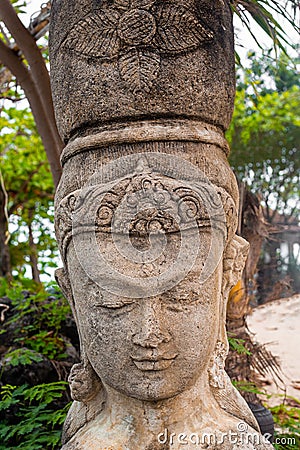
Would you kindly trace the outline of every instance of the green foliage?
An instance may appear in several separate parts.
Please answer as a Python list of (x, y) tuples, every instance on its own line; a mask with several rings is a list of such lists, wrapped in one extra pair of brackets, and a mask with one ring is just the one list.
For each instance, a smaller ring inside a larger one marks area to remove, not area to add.
[[(285, 26), (281, 24), (282, 22), (286, 25), (290, 25), (295, 31), (299, 32), (299, 27), (295, 19), (299, 12), (299, 5), (298, 0), (288, 0), (284, 3), (276, 0), (231, 0), (231, 5), (233, 12), (237, 14), (248, 30), (254, 40), (259, 47), (262, 48), (260, 33), (253, 33), (253, 20), (260, 28), (273, 42), (275, 50), (278, 48), (285, 52), (285, 45), (291, 45), (289, 37), (287, 34)], [(252, 22), (248, 19), (252, 17)], [(280, 19), (276, 20), (279, 15)]]
[(260, 57), (253, 51), (249, 51), (247, 55), (247, 66), (238, 72), (238, 89), (246, 89), (249, 95), (253, 88), (253, 93), (252, 98), (255, 102), (255, 97), (259, 94), (271, 93), (275, 91), (281, 93), (288, 90), (294, 86), (300, 87), (300, 80), (297, 66), (300, 61), (299, 56), (293, 59), (282, 52), (275, 60), (271, 55), (271, 50), (267, 51), (264, 51)]
[(270, 408), (271, 412), (272, 412), (275, 423), (278, 430), (275, 435), (275, 441), (274, 446), (276, 450), (298, 450), (300, 447), (300, 403), (297, 399), (293, 399), (297, 406), (288, 406), (283, 404)]
[(245, 354), (250, 356), (251, 354), (251, 353), (245, 346), (245, 340), (243, 339), (235, 338), (232, 334), (228, 333), (227, 338), (228, 336), (229, 347), (230, 345), (231, 349), (235, 351), (239, 354)]
[(5, 356), (4, 364), (8, 364), (12, 366), (16, 366), (20, 364), (25, 365), (32, 364), (32, 362), (39, 362), (43, 359), (39, 354), (32, 350), (25, 348), (19, 348), (12, 351), (6, 353)]
[[(249, 56), (248, 67), (239, 71), (238, 86), (233, 121), (227, 135), (231, 145), (230, 161), (239, 179), (247, 184), (249, 189), (261, 200), (265, 221), (273, 226), (269, 228), (270, 233), (282, 230), (284, 224), (288, 232), (290, 226), (296, 227), (299, 222), (300, 202), (300, 160), (298, 156), (300, 139), (300, 79), (297, 73), (298, 58), (291, 60), (282, 53), (275, 62), (268, 54), (258, 57), (253, 51)], [(260, 277), (258, 281), (259, 298), (264, 299), (269, 295), (277, 282), (286, 277), (290, 280), (291, 289), (297, 292), (299, 288), (299, 255), (297, 256), (295, 246), (288, 246), (288, 255), (280, 256), (280, 239), (285, 240), (284, 234), (277, 234), (276, 238), (265, 242), (260, 263)]]
[(15, 9), (18, 14), (22, 14), (26, 13), (27, 2), (22, 0), (10, 0), (13, 5)]
[(257, 388), (257, 387), (255, 384), (255, 383), (249, 381), (243, 380), (239, 381), (233, 380), (232, 381), (233, 386), (241, 392), (253, 393), (257, 395), (265, 395), (267, 394), (263, 391)]
[[(297, 217), (300, 188), (300, 159), (296, 157), (300, 140), (300, 87), (299, 80), (295, 75), (295, 69), (285, 56), (281, 57), (277, 66), (271, 59), (258, 58), (252, 52), (249, 68), (243, 72), (238, 85), (233, 121), (227, 135), (232, 147), (230, 161), (240, 179), (247, 182), (253, 192), (260, 193), (268, 210), (276, 210), (282, 214), (293, 215)], [(280, 86), (280, 91), (276, 91), (276, 86)], [(270, 76), (264, 78), (263, 73)]]
[[(65, 342), (60, 334), (62, 325), (70, 313), (69, 307), (55, 283), (48, 284), (46, 288), (27, 279), (15, 281), (10, 286), (6, 279), (0, 279), (0, 296), (8, 297), (12, 303), (8, 316), (2, 326), (9, 339), (12, 348), (2, 356), (1, 361), (2, 370), (0, 376), (11, 367), (22, 366), (37, 364), (46, 358), (58, 360), (65, 358)], [(70, 405), (67, 390), (68, 383), (64, 381), (58, 381), (30, 386), (23, 384), (19, 386), (4, 384), (0, 390), (0, 450), (20, 449), (25, 450), (48, 450), (60, 448), (61, 429)], [(18, 378), (14, 383), (18, 384)]]
[[(1, 170), (6, 191), (8, 195), (7, 214), (9, 218), (11, 263), (15, 274), (26, 274), (26, 269), (30, 264), (30, 255), (39, 256), (39, 270), (47, 274), (47, 268), (55, 266), (54, 261), (58, 254), (57, 246), (53, 231), (53, 221), (54, 209), (53, 205), (54, 189), (52, 178), (44, 149), (36, 129), (33, 117), (29, 109), (3, 108), (0, 120), (1, 137), (0, 144)], [(33, 233), (34, 245), (30, 244), (29, 234), (30, 229)]]
[(68, 404), (62, 408), (57, 409), (57, 403), (62, 397), (66, 389), (67, 383), (61, 381), (59, 382), (38, 385), (30, 388), (26, 385), (18, 386), (19, 387), (6, 385), (1, 388), (0, 395), (0, 415), (4, 410), (8, 415), (13, 410), (14, 420), (5, 419), (1, 424), (0, 433), (0, 450), (8, 450), (15, 448), (26, 450), (36, 450), (40, 449), (47, 450), (58, 448), (61, 437), (61, 428), (70, 405)]
[[(4, 331), (9, 329), (12, 324), (14, 324), (14, 344), (21, 348), (9, 353), (6, 357), (6, 363), (16, 365), (19, 356), (19, 364), (24, 364), (25, 360), (37, 358), (37, 353), (43, 355), (48, 358), (57, 360), (65, 358), (65, 343), (60, 335), (60, 331), (62, 323), (70, 313), (70, 308), (67, 302), (62, 295), (58, 287), (55, 283), (51, 283), (51, 295), (49, 295), (49, 284), (46, 290), (43, 286), (39, 286), (39, 291), (35, 294), (28, 291), (24, 292), (24, 286), (21, 282), (16, 281), (9, 287), (3, 278), (0, 286), (0, 295), (9, 297), (12, 301), (13, 309), (13, 316), (2, 325)], [(36, 288), (36, 284), (32, 282), (31, 287)]]

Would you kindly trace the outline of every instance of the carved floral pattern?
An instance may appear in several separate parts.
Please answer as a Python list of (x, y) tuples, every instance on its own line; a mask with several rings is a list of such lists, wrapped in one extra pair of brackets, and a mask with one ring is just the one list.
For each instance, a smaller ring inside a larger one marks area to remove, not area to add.
[[(181, 193), (171, 184), (163, 184), (162, 178), (142, 175), (131, 180), (126, 191), (119, 200), (119, 204), (113, 217), (112, 224), (115, 231), (124, 233), (128, 232), (141, 234), (145, 234), (162, 231), (166, 233), (177, 232), (186, 228), (197, 226), (198, 222), (204, 225), (210, 225), (209, 216), (201, 198), (198, 194), (190, 189), (188, 191), (188, 196)], [(102, 208), (107, 208), (109, 204), (104, 196)], [(98, 224), (99, 228), (104, 229), (104, 223), (99, 221), (98, 216)]]
[(180, 4), (166, 1), (160, 3), (156, 0), (114, 0), (112, 5), (105, 3), (102, 8), (96, 10), (75, 24), (68, 36), (64, 45), (69, 49), (87, 57), (111, 61), (117, 58), (120, 76), (130, 89), (135, 92), (142, 91), (149, 91), (157, 77), (160, 69), (161, 54), (171, 55), (195, 49), (201, 44), (211, 41), (214, 35), (208, 27), (200, 22), (194, 11)]
[[(219, 228), (226, 236), (226, 221), (227, 223), (227, 237), (232, 237), (235, 225), (231, 213), (235, 208), (233, 200), (221, 187), (215, 187), (213, 192), (206, 183), (196, 182), (193, 190), (189, 186), (184, 186), (172, 179), (168, 180), (152, 174), (142, 174), (124, 179), (113, 188), (104, 192), (102, 188), (99, 192), (97, 186), (93, 186), (81, 197), (81, 191), (74, 192), (62, 200), (56, 211), (56, 233), (62, 255), (66, 254), (66, 249), (72, 237), (72, 230), (79, 233), (83, 223), (78, 217), (85, 218), (84, 230), (87, 231), (87, 227), (93, 232), (101, 232), (136, 233), (140, 235), (147, 235), (152, 232), (172, 233), (195, 227), (208, 227)], [(75, 211), (77, 219), (73, 223)]]

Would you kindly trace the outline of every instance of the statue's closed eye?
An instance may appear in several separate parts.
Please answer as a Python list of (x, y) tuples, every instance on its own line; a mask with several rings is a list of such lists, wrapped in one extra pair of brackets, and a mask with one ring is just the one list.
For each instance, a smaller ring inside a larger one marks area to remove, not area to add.
[(127, 312), (132, 310), (135, 307), (136, 303), (135, 301), (125, 302), (121, 301), (113, 302), (108, 301), (106, 302), (102, 302), (94, 305), (97, 307), (100, 307), (109, 309), (114, 310), (120, 310), (122, 309)]
[(92, 289), (88, 297), (88, 301), (93, 306), (97, 308), (105, 308), (113, 310), (119, 310), (123, 309), (127, 311), (131, 310), (136, 304), (136, 300), (129, 298), (124, 298), (116, 297), (115, 295), (107, 293), (103, 296), (103, 291), (98, 288)]
[(182, 311), (189, 307), (189, 306), (193, 306), (201, 303), (205, 303), (205, 299), (202, 293), (191, 290), (187, 291), (180, 289), (175, 288), (164, 294), (164, 298), (162, 300), (163, 304), (168, 310), (176, 312)]

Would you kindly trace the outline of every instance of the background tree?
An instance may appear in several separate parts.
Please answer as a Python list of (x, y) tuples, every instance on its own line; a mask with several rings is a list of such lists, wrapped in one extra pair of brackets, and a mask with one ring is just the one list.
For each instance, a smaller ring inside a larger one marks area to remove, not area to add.
[[(280, 260), (277, 256), (281, 238), (289, 233), (287, 253), (288, 266), (284, 271), (289, 271), (293, 278), (293, 284), (295, 291), (299, 290), (299, 262), (297, 267), (296, 243), (299, 239), (300, 158), (296, 156), (299, 151), (300, 133), (300, 80), (297, 71), (298, 58), (291, 60), (282, 52), (276, 62), (267, 54), (259, 57), (253, 52), (249, 54), (248, 68), (240, 72), (233, 120), (228, 135), (232, 150), (230, 160), (240, 180), (246, 183), (251, 192), (259, 196), (263, 208), (262, 215), (260, 234), (263, 238), (266, 234), (267, 228), (270, 238), (266, 242), (265, 250), (270, 260), (270, 268), (274, 264), (264, 281), (264, 287), (273, 285), (279, 280), (274, 277), (277, 271), (281, 276)], [(264, 239), (258, 245), (254, 269), (257, 262)], [(261, 296), (266, 296), (266, 290), (261, 289)], [(252, 291), (256, 280), (251, 279)], [(253, 269), (252, 276), (256, 273)]]
[(12, 107), (1, 111), (0, 126), (3, 130), (0, 142), (0, 152), (2, 156), (2, 184), (5, 190), (4, 216), (10, 224), (11, 233), (8, 237), (7, 228), (2, 228), (2, 249), (6, 255), (6, 264), (2, 270), (11, 278), (12, 274), (23, 276), (30, 267), (31, 277), (35, 282), (40, 282), (40, 270), (45, 274), (47, 270), (55, 265), (53, 259), (57, 258), (58, 253), (53, 231), (53, 204), (54, 190), (53, 181), (41, 139), (37, 131), (33, 117), (28, 108), (18, 109)]
[[(282, 231), (286, 233), (293, 227), (295, 243), (299, 243), (299, 221), (300, 217), (299, 202), (300, 160), (296, 156), (300, 140), (300, 89), (296, 67), (298, 60), (291, 60), (282, 52), (276, 62), (267, 53), (259, 57), (252, 51), (248, 56), (247, 67), (239, 71), (234, 117), (227, 136), (231, 144), (231, 153), (230, 160), (240, 181), (240, 218), (239, 233), (250, 242), (250, 250), (242, 279), (232, 291), (229, 300), (227, 314), (227, 327), (231, 337), (242, 340), (248, 350), (240, 355), (231, 350), (227, 363), (227, 369), (232, 379), (240, 383), (255, 382), (258, 387), (262, 384), (256, 373), (264, 377), (272, 374), (280, 380), (281, 378), (276, 361), (265, 348), (254, 343), (246, 327), (246, 316), (249, 311), (250, 301), (255, 306), (258, 296), (261, 303), (267, 300), (272, 289), (273, 299), (282, 297), (282, 279), (286, 274), (282, 269), (280, 254), (280, 238), (283, 238)], [(286, 271), (291, 277), (294, 290), (299, 291), (300, 266), (295, 254), (295, 246), (289, 245), (288, 266)], [(257, 400), (256, 393), (247, 392), (243, 395), (250, 401)], [(278, 223), (279, 216), (282, 220)]]
[[(26, 2), (20, 2), (17, 0), (2, 0), (0, 7), (0, 14), (2, 21), (1, 25), (0, 54), (0, 59), (2, 63), (13, 75), (16, 81), (21, 87), (25, 94), (30, 105), (36, 124), (39, 133), (43, 142), (52, 173), (55, 185), (57, 185), (61, 174), (60, 162), (59, 158), (63, 145), (56, 126), (53, 107), (49, 75), (46, 65), (46, 60), (47, 53), (42, 53), (36, 42), (35, 36), (39, 37), (40, 26), (43, 21), (45, 22), (43, 14), (41, 23), (37, 21), (37, 27), (32, 26), (29, 30), (24, 26), (18, 15), (26, 5)], [(43, 9), (50, 12), (50, 3), (49, 1)], [(49, 13), (46, 21), (49, 21)], [(44, 12), (42, 7), (41, 14)]]

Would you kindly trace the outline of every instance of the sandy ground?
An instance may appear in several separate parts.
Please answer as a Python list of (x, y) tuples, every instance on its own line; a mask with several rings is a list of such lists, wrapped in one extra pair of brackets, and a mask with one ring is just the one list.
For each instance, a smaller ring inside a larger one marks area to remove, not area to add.
[(300, 294), (295, 296), (274, 301), (258, 307), (254, 309), (252, 313), (247, 319), (248, 326), (251, 332), (255, 334), (255, 338), (259, 343), (266, 344), (266, 346), (275, 356), (279, 357), (284, 378), (285, 386), (276, 387), (276, 385), (272, 384), (266, 387), (267, 392), (282, 395), (286, 388), (286, 394), (300, 400)]

